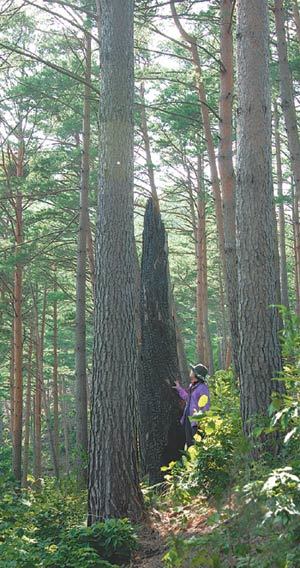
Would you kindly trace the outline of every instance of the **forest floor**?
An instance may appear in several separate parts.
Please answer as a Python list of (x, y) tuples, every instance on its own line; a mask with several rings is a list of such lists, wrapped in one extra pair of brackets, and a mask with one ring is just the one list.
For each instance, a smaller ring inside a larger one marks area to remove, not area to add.
[(187, 505), (175, 507), (165, 507), (159, 510), (154, 508), (150, 509), (147, 522), (140, 527), (139, 534), (139, 547), (130, 564), (130, 568), (163, 568), (164, 565), (162, 559), (168, 548), (168, 539), (173, 536), (179, 536), (187, 538), (210, 532), (212, 529), (212, 525), (207, 523), (208, 518), (214, 513), (214, 509), (207, 507), (207, 502), (200, 498)]

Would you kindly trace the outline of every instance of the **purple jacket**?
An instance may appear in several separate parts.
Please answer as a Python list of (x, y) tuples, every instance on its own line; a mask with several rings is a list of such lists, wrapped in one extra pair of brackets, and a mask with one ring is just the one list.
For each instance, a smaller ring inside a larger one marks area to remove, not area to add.
[[(207, 384), (203, 383), (199, 383), (191, 392), (191, 396), (189, 398), (189, 393), (185, 389), (180, 386), (176, 387), (177, 392), (182, 399), (186, 401), (186, 406), (182, 416), (180, 422), (184, 424), (185, 415), (191, 416), (195, 413), (197, 413), (209, 410), (210, 406), (210, 399), (209, 390)], [(192, 426), (198, 423), (192, 421), (191, 424)], [(201, 398), (204, 394), (205, 397), (202, 402)], [(189, 405), (189, 408), (186, 407)]]

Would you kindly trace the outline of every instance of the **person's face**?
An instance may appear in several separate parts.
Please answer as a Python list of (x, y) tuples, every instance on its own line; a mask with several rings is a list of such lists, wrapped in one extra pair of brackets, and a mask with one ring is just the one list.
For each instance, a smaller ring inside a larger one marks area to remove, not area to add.
[(197, 383), (197, 379), (192, 369), (190, 372), (190, 379), (192, 384), (193, 384)]

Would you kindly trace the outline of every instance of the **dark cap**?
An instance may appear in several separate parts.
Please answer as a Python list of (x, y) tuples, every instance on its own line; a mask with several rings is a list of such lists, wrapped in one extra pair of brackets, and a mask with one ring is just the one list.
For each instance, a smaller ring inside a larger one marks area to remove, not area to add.
[(194, 366), (192, 365), (190, 365), (190, 367), (194, 373), (197, 378), (202, 378), (204, 379), (208, 373), (208, 370), (206, 366), (200, 363)]

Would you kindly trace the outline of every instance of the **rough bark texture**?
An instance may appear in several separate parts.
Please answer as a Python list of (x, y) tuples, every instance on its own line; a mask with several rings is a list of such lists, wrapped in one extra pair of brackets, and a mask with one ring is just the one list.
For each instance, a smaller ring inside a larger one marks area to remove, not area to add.
[(288, 288), (287, 265), (286, 250), (285, 227), (285, 216), (283, 198), (283, 177), (282, 172), (281, 149), (281, 144), (279, 126), (279, 119), (277, 105), (275, 102), (274, 112), (275, 122), (275, 136), (276, 158), (277, 184), (277, 190), (280, 200), (278, 208), (279, 214), (279, 242), (280, 264), (280, 274), (281, 304), (288, 308), (289, 308)]
[(172, 300), (168, 264), (168, 251), (165, 230), (159, 213), (150, 198), (148, 202), (145, 214), (141, 276), (141, 317), (142, 329), (141, 366), (139, 390), (139, 402), (141, 418), (141, 449), (144, 471), (149, 474), (150, 484), (155, 484), (162, 480), (161, 466), (168, 464), (171, 460), (178, 459), (184, 444), (184, 435), (179, 422), (181, 412), (177, 393), (172, 388), (173, 383), (180, 375), (176, 343), (175, 321), (172, 312)]
[(92, 390), (91, 395), (91, 428), (89, 462), (88, 520), (89, 524), (108, 517), (128, 517), (137, 520), (143, 515), (142, 496), (139, 486), (137, 462), (136, 419), (135, 415), (137, 388), (137, 348), (134, 307), (135, 288), (133, 202), (133, 103), (134, 93), (133, 0), (97, 0), (100, 17), (101, 94), (100, 99), (100, 183), (96, 240), (95, 325)]
[(80, 203), (77, 260), (76, 295), (76, 348), (75, 352), (76, 370), (76, 452), (77, 480), (80, 486), (86, 486), (87, 480), (87, 476), (86, 461), (88, 449), (87, 385), (86, 336), (86, 274), (88, 223), (88, 202), (89, 180), (90, 140), (90, 102), (91, 90), (90, 86), (91, 74), (91, 36), (87, 33), (85, 38), (86, 46), (86, 61), (85, 76), (86, 82), (84, 96), (83, 131), (83, 149), (81, 173)]
[(238, 355), (239, 347), (238, 324), (238, 286), (236, 240), (235, 207), (235, 174), (233, 164), (232, 141), (233, 136), (232, 129), (232, 105), (234, 89), (233, 80), (233, 49), (232, 26), (232, 16), (235, 0), (221, 0), (220, 7), (221, 24), (220, 45), (220, 52), (222, 64), (220, 72), (220, 126), (219, 167), (223, 204), (225, 249), (226, 279), (232, 349), (234, 367), (237, 375), (239, 374), (239, 368)]
[(238, 145), (237, 170), (237, 246), (239, 275), (239, 308), (241, 408), (244, 431), (249, 434), (252, 430), (255, 416), (266, 414), (272, 392), (277, 384), (271, 380), (281, 369), (280, 345), (278, 339), (279, 318), (276, 308), (272, 307), (276, 302), (276, 245), (273, 209), (273, 196), (271, 152), (271, 108), (269, 78), (269, 48), (268, 44), (269, 30), (267, 0), (238, 0), (237, 58), (238, 64)]

